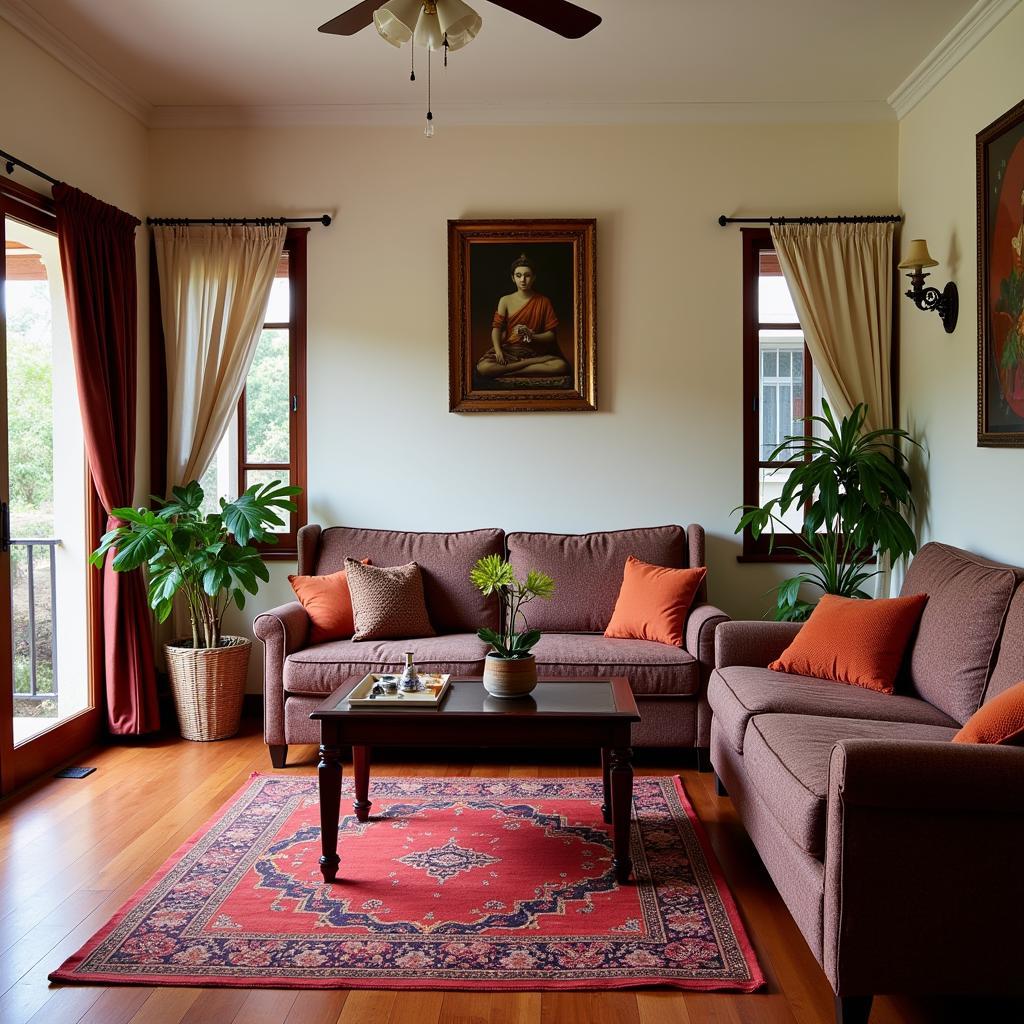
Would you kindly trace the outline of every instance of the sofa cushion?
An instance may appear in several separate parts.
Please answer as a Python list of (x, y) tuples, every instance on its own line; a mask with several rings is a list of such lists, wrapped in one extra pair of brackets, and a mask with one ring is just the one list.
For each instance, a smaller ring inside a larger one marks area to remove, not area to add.
[(891, 695), (909, 641), (927, 601), (926, 595), (868, 600), (824, 594), (807, 621), (785, 651), (767, 666), (772, 670), (846, 683)]
[(578, 677), (596, 676), (603, 677), (619, 675), (627, 677), (635, 694), (690, 695), (697, 693), (700, 684), (699, 665), (689, 653), (676, 647), (645, 640), (607, 638), (601, 635), (566, 633), (545, 633), (533, 650), (539, 675)]
[(884, 694), (839, 683), (801, 676), (781, 674), (765, 668), (742, 666), (730, 666), (714, 671), (709, 682), (708, 700), (722, 732), (736, 751), (743, 753), (744, 736), (750, 717), (765, 713), (782, 713), (911, 723), (949, 727), (956, 727), (957, 722), (930, 704), (916, 697)]
[(610, 621), (622, 581), (626, 559), (631, 555), (645, 562), (672, 568), (688, 568), (688, 547), (686, 531), (679, 525), (574, 535), (516, 532), (507, 535), (508, 557), (521, 579), (531, 569), (545, 572), (556, 580), (554, 600), (533, 603), (527, 610), (530, 627), (552, 632), (603, 632)]
[(654, 566), (629, 555), (624, 569), (623, 580), (611, 619), (605, 631), (605, 637), (647, 640), (683, 648), (684, 644), (684, 629), (691, 605), (707, 573), (704, 567), (682, 569)]
[(286, 658), (283, 675), (285, 691), (292, 694), (329, 694), (351, 675), (361, 677), (369, 672), (399, 672), (404, 666), (404, 652), (412, 651), (418, 668), (430, 672), (443, 672), (461, 676), (482, 675), (484, 659), (490, 647), (473, 634), (449, 634), (442, 636), (407, 640), (363, 641), (341, 640), (308, 647), (293, 653)]
[(985, 702), (1004, 692), (1024, 677), (1024, 584), (1019, 584), (1012, 598), (1000, 639), (997, 659), (986, 689), (984, 697)]
[(357, 641), (431, 637), (436, 635), (427, 611), (420, 568), (414, 561), (404, 566), (376, 567), (348, 558), (346, 562), (346, 572), (351, 596), (355, 630), (352, 638)]
[(932, 542), (923, 546), (911, 563), (901, 593), (905, 595), (924, 593), (930, 596), (923, 613), (910, 659), (910, 680), (913, 692), (958, 721), (962, 726), (980, 705), (995, 658), (997, 644), (1011, 599), (1018, 581), (1014, 570), (952, 547)]
[(481, 627), (497, 629), (499, 624), (499, 605), (496, 597), (484, 597), (469, 581), (469, 572), (478, 559), (489, 554), (503, 554), (504, 533), (495, 529), (447, 533), (424, 533), (342, 527), (332, 527), (322, 531), (315, 573), (320, 574), (335, 572), (344, 568), (344, 558), (369, 559), (376, 566), (398, 566), (414, 561), (420, 566), (429, 616), (437, 633), (458, 633), (474, 631)]
[(787, 714), (764, 714), (751, 717), (745, 732), (743, 755), (744, 767), (752, 784), (788, 836), (804, 851), (817, 858), (824, 857), (829, 762), (831, 751), (836, 742), (849, 739), (893, 739), (911, 741), (950, 741), (956, 731), (951, 727)]
[(1020, 681), (985, 703), (954, 737), (954, 742), (970, 743), (1024, 745), (1024, 681)]

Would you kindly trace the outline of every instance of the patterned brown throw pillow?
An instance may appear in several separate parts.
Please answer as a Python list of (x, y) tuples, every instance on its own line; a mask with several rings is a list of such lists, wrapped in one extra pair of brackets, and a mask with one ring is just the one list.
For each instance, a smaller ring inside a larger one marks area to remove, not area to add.
[(399, 567), (377, 567), (363, 564), (352, 558), (345, 558), (345, 569), (353, 606), (355, 630), (353, 641), (427, 637), (436, 635), (430, 622), (426, 607), (421, 572), (416, 561)]

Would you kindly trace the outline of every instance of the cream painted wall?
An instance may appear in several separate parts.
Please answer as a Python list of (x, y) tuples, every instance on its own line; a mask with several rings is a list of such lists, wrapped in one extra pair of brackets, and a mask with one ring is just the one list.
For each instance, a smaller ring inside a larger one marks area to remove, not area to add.
[(904, 422), (928, 449), (916, 472), (919, 492), (927, 495), (921, 525), (922, 539), (936, 538), (998, 559), (1024, 566), (1024, 535), (1021, 512), (1024, 502), (1024, 449), (1004, 450), (976, 447), (977, 315), (977, 264), (975, 134), (1024, 98), (1024, 67), (1020, 56), (1024, 41), (1024, 6), (1017, 7), (917, 106), (903, 118), (899, 126), (900, 200), (906, 215), (903, 239), (926, 237), (937, 266), (931, 279), (941, 287), (952, 278), (958, 285), (960, 300), (959, 324), (952, 335), (945, 334), (936, 314), (917, 311), (906, 298), (900, 301), (902, 358), (901, 385)]
[[(0, 19), (0, 58), (7, 87), (0, 91), (0, 147), (51, 175), (145, 220), (147, 187), (147, 130), (140, 122), (91, 87)], [(139, 293), (139, 403), (137, 417), (136, 497), (140, 499), (148, 493), (149, 454), (147, 309), (148, 253), (145, 227), (137, 231), (137, 252), (140, 270)], [(21, 183), (49, 195), (49, 186), (40, 179), (19, 171), (15, 176)]]
[[(741, 501), (741, 255), (739, 230), (718, 227), (719, 213), (833, 213), (893, 210), (896, 199), (896, 125), (455, 128), (445, 126), (441, 110), (437, 136), (428, 142), (416, 127), (373, 128), (331, 127), (221, 131), (156, 130), (152, 134), (152, 211), (165, 216), (333, 212), (334, 226), (312, 228), (309, 246), (309, 495), (311, 522), (435, 530), (496, 526), (573, 532), (672, 522), (700, 522), (708, 529), (711, 597), (737, 616), (761, 615), (778, 570), (737, 563), (731, 509)], [(599, 413), (455, 416), (447, 411), (447, 295), (446, 220), (450, 217), (595, 216), (598, 220)], [(272, 581), (236, 628), (246, 628), (255, 611), (292, 598), (280, 563)]]

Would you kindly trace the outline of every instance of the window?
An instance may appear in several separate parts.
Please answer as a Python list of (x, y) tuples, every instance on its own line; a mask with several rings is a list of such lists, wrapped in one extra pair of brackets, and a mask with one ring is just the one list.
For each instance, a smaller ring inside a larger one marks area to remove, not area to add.
[(201, 480), (209, 509), (216, 509), (218, 497), (233, 498), (254, 484), (277, 480), (302, 487), (304, 492), (294, 498), (298, 508), (278, 531), (278, 544), (260, 545), (269, 557), (293, 558), (297, 551), (297, 530), (306, 523), (306, 433), (305, 410), (306, 370), (306, 242), (308, 229), (289, 230), (271, 290), (266, 317), (235, 417), (212, 462)]
[[(820, 413), (823, 387), (807, 349), (798, 316), (767, 229), (743, 229), (744, 305), (743, 309), (744, 349), (744, 505), (761, 505), (780, 494), (789, 474), (788, 463), (770, 460), (774, 450), (787, 436), (809, 434), (815, 425), (804, 422), (806, 416)], [(760, 560), (771, 558), (793, 560), (788, 553), (769, 554), (770, 537), (766, 534), (755, 541), (748, 531), (744, 537), (743, 559)], [(776, 543), (791, 543), (803, 524), (803, 509), (792, 508), (783, 519), (791, 532), (787, 536), (777, 524)]]

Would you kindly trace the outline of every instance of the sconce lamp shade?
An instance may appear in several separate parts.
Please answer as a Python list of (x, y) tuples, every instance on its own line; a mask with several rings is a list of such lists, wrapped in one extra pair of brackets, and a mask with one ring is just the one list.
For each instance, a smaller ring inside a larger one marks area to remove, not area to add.
[(389, 0), (373, 12), (374, 24), (381, 37), (393, 46), (399, 47), (412, 38), (423, 9), (422, 0)]
[(937, 266), (938, 262), (932, 258), (928, 250), (927, 243), (923, 238), (909, 241), (909, 246), (906, 256), (898, 265), (899, 269), (908, 269), (929, 268)]
[(449, 51), (454, 51), (460, 49), (474, 39), (482, 26), (482, 20), (478, 14), (462, 0), (435, 0), (438, 21), (443, 38), (447, 37)]

